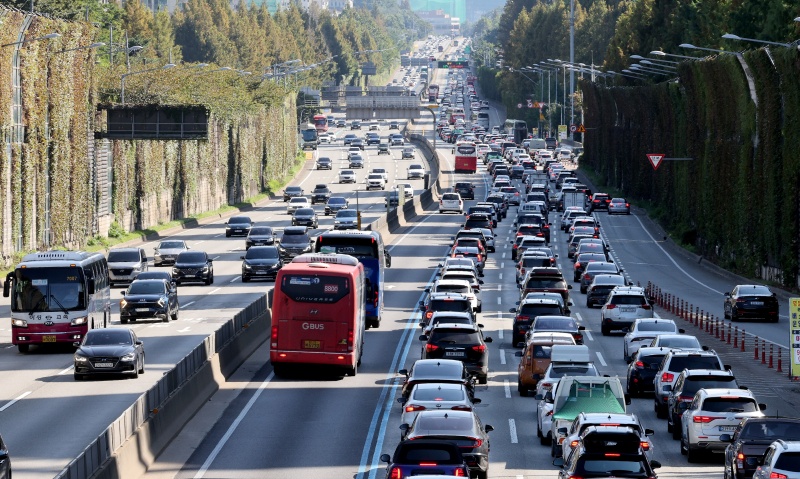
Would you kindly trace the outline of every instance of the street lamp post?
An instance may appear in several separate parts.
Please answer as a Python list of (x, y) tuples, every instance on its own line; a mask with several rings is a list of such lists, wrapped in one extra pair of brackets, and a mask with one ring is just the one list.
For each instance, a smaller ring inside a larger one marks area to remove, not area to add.
[[(652, 51), (648, 53), (651, 55), (666, 57), (678, 58), (696, 61), (697, 60), (701, 60), (705, 57), (696, 57), (681, 55), (672, 54), (666, 53), (662, 51)], [(690, 44), (683, 44), (680, 46), (689, 45), (690, 47)]]
[(792, 45), (788, 43), (775, 42), (771, 41), (767, 41), (749, 38), (745, 38), (734, 34), (727, 33), (722, 36), (723, 39), (752, 42), (759, 43), (787, 47), (791, 47)]
[(175, 64), (170, 63), (161, 67), (148, 69), (139, 71), (131, 72), (121, 75), (121, 104), (124, 105), (125, 103), (125, 81), (128, 76), (146, 73), (156, 71), (163, 70), (167, 70), (175, 67)]
[(709, 51), (717, 53), (735, 55), (739, 53), (735, 52), (717, 49), (703, 47), (699, 47), (688, 43), (684, 43), (679, 45), (679, 47), (688, 49), (692, 49), (705, 51)]
[(57, 33), (50, 33), (39, 37), (13, 42), (1, 45), (0, 46), (1, 47), (20, 45), (36, 41), (40, 41), (42, 40), (59, 38), (61, 35)]

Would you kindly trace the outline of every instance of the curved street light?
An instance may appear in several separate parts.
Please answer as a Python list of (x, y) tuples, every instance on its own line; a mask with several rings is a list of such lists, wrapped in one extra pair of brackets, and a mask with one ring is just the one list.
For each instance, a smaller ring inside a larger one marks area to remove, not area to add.
[(791, 47), (792, 45), (788, 43), (774, 42), (748, 38), (741, 37), (734, 34), (727, 33), (722, 36), (723, 40), (724, 39), (753, 42), (758, 43), (781, 46), (786, 47)]
[(703, 47), (699, 47), (692, 44), (684, 43), (679, 45), (679, 47), (683, 48), (700, 50), (705, 51), (709, 51), (717, 53), (737, 55), (739, 53), (730, 51), (715, 49)]
[(653, 51), (649, 52), (650, 55), (654, 55), (664, 57), (670, 57), (696, 61), (697, 60), (701, 60), (705, 57), (696, 57), (681, 55), (666, 53), (662, 51)]
[(4, 47), (8, 46), (19, 45), (32, 42), (50, 39), (60, 38), (58, 37), (62, 36), (58, 33), (50, 33), (39, 37), (18, 41), (0, 45), (0, 47)]

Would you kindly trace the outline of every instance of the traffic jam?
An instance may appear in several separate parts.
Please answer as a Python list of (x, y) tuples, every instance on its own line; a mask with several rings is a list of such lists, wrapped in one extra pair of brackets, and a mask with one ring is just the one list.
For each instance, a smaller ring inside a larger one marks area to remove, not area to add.
[[(626, 199), (592, 191), (574, 175), (575, 153), (567, 148), (536, 146), (530, 138), (516, 144), (510, 124), (487, 131), (477, 125), (470, 130), (462, 119), (464, 90), (475, 108), (481, 108), (472, 83), (452, 73), (444, 94), (456, 107), (442, 112), (439, 128), (441, 138), (457, 145), (472, 144), (486, 169), (487, 196), (466, 206), (464, 200), (478, 200), (474, 183), (459, 175), (451, 192), (442, 194), (438, 211), (464, 213), (464, 226), (452, 238), (452, 246), (420, 305), (420, 359), (398, 373), (402, 379), (400, 441), (393, 454), (382, 454), (390, 479), (429, 474), (486, 478), (489, 474), (491, 425), (481, 422), (476, 392), (490, 379), (488, 345), (497, 340), (483, 333), (481, 290), (518, 289), (519, 299), (508, 311), (513, 318), (506, 328), (517, 359), (517, 393), (531, 398), (538, 440), (562, 479), (605, 477), (656, 478), (660, 462), (654, 459), (654, 428), (666, 428), (675, 446), (689, 463), (722, 461), (725, 479), (799, 477), (800, 448), (789, 441), (800, 440), (800, 419), (764, 415), (767, 406), (735, 378), (735, 372), (717, 354), (669, 319), (660, 318), (644, 288), (633, 285), (611, 256), (609, 245), (601, 234), (600, 219), (608, 215), (631, 215), (631, 205)], [(598, 315), (601, 336), (614, 336), (627, 366), (626, 378), (601, 373), (585, 341), (586, 329), (570, 312), (579, 302)], [(725, 315), (771, 318), (774, 296), (766, 286), (740, 285), (726, 296)], [(502, 251), (516, 264), (514, 278), (506, 277), (499, 286), (484, 281), (487, 258)], [(631, 411), (632, 397), (653, 402), (653, 413), (641, 418)], [(511, 223), (508, 249), (498, 233), (500, 223)]]

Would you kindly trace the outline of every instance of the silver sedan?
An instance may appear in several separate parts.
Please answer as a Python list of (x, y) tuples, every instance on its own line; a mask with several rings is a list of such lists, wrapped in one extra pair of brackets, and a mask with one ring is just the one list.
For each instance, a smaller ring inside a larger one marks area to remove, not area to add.
[(608, 207), (608, 215), (617, 214), (621, 214), (630, 215), (630, 203), (624, 198), (612, 198), (610, 203)]

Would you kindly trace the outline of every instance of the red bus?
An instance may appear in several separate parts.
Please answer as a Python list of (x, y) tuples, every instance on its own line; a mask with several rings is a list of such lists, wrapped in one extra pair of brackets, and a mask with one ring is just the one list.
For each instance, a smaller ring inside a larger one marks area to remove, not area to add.
[(455, 145), (454, 151), (455, 157), (455, 171), (460, 172), (475, 173), (477, 169), (477, 157), (478, 157), (476, 145), (472, 142), (460, 142)]
[(312, 122), (318, 133), (327, 132), (328, 128), (328, 124), (327, 117), (324, 115), (319, 114), (313, 116)]
[(430, 84), (428, 87), (428, 98), (429, 102), (433, 103), (437, 102), (439, 91), (439, 86), (436, 84)]
[(270, 344), (270, 359), (276, 375), (286, 374), (289, 365), (310, 365), (330, 367), (354, 377), (361, 362), (366, 325), (365, 318), (365, 270), (357, 258), (342, 254), (322, 254), (312, 253), (298, 256), (278, 272), (273, 292), (272, 309), (272, 326)]

